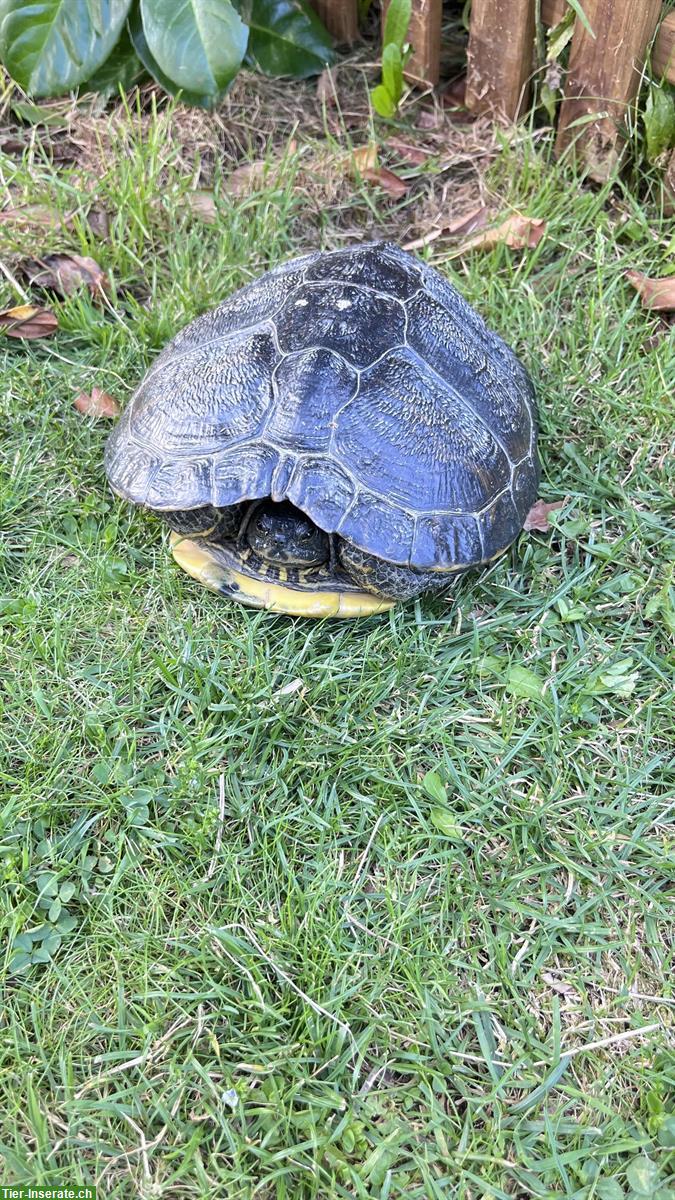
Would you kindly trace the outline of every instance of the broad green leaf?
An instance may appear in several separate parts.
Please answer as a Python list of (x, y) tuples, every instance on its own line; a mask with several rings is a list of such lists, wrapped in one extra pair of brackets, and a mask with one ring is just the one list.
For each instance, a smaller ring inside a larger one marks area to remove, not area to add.
[(248, 30), (229, 0), (141, 0), (140, 9), (144, 33), (149, 51), (159, 68), (174, 85), (188, 93), (206, 96), (215, 96), (229, 86), (239, 69), (245, 53), (248, 39)]
[(145, 68), (160, 86), (171, 95), (180, 95), (180, 99), (186, 104), (206, 108), (212, 107), (222, 93), (211, 95), (190, 92), (181, 88), (172, 81), (161, 69), (151, 53), (147, 43), (139, 9), (134, 9), (128, 21), (128, 30), (134, 49)]
[(659, 1169), (656, 1163), (647, 1157), (640, 1155), (631, 1160), (626, 1169), (626, 1178), (631, 1188), (641, 1196), (650, 1197), (657, 1191), (659, 1183)]
[(52, 897), (56, 896), (58, 892), (58, 880), (56, 875), (51, 872), (45, 872), (38, 875), (37, 880), (37, 884), (40, 895)]
[(0, 54), (9, 73), (24, 90), (33, 95), (44, 96), (63, 94), (88, 78), (105, 62), (118, 40), (132, 0), (55, 0), (39, 0), (35, 3), (28, 3), (24, 0), (3, 0), (0, 10)]
[(390, 0), (385, 18), (383, 36), (383, 45), (395, 44), (401, 53), (406, 42), (412, 11), (412, 5), (411, 0)]
[(543, 694), (544, 680), (534, 672), (524, 667), (515, 665), (510, 668), (507, 678), (507, 690), (513, 695), (519, 698), (530, 699), (541, 699)]
[(452, 840), (458, 841), (462, 841), (464, 836), (463, 831), (459, 823), (453, 817), (451, 811), (446, 808), (440, 807), (435, 807), (431, 809), (430, 817), (433, 824), (442, 834)]
[(622, 1187), (618, 1180), (612, 1177), (606, 1177), (599, 1180), (596, 1187), (596, 1194), (599, 1200), (624, 1200), (624, 1192)]
[(249, 27), (247, 59), (263, 73), (274, 76), (290, 76), (301, 78), (320, 73), (334, 58), (330, 36), (313, 10), (299, 0), (242, 0), (239, 6), (242, 17)]
[(544, 107), (551, 122), (555, 120), (557, 104), (560, 93), (552, 89), (544, 79), (540, 87), (539, 97)]
[(593, 30), (580, 0), (567, 0), (567, 2), (592, 38), (597, 38)]
[(651, 85), (648, 94), (643, 118), (646, 138), (646, 154), (650, 163), (656, 163), (675, 143), (675, 95), (669, 85), (665, 84), (661, 86)]
[(77, 887), (73, 882), (65, 882), (60, 886), (59, 893), (59, 898), (64, 904), (74, 897)]
[(28, 968), (31, 964), (32, 960), (30, 954), (22, 952), (13, 956), (9, 963), (8, 972), (11, 975), (16, 974)]
[(421, 785), (425, 792), (434, 800), (442, 804), (447, 803), (447, 792), (440, 775), (436, 770), (431, 770), (426, 773), (421, 782)]
[(664, 1119), (658, 1130), (657, 1139), (659, 1145), (663, 1147), (671, 1150), (675, 1149), (675, 1114), (668, 1114)]
[(547, 32), (547, 49), (546, 58), (547, 62), (556, 62), (563, 50), (571, 39), (573, 34), (575, 14), (570, 6), (560, 21)]
[(148, 75), (146, 69), (140, 60), (131, 41), (128, 30), (125, 28), (111, 54), (95, 74), (85, 81), (80, 87), (81, 92), (91, 91), (106, 95), (117, 95), (120, 87), (127, 92)]
[(390, 43), (384, 46), (382, 54), (382, 82), (395, 104), (398, 105), (403, 91), (403, 71), (401, 53), (397, 45)]
[(55, 923), (58, 919), (60, 915), (62, 907), (62, 904), (58, 896), (52, 903), (49, 909), (48, 918), (50, 922)]
[(381, 116), (385, 118), (390, 118), (394, 116), (396, 111), (396, 105), (392, 97), (386, 87), (382, 84), (375, 86), (371, 93), (371, 101), (376, 112)]
[(73, 915), (62, 912), (56, 924), (58, 929), (62, 933), (67, 933), (72, 931), (77, 925), (77, 918)]

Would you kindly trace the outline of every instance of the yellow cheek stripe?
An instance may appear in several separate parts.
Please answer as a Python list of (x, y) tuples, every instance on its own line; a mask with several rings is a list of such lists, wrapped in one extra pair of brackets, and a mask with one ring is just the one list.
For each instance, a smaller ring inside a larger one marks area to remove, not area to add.
[(253, 578), (233, 568), (224, 566), (209, 552), (208, 543), (203, 545), (172, 532), (170, 536), (171, 552), (177, 563), (191, 576), (213, 591), (227, 593), (230, 588), (234, 589), (233, 598), (250, 606), (292, 615), (322, 617), (335, 616), (344, 618), (371, 615), (386, 611), (394, 606), (394, 602), (364, 592), (306, 591), (285, 587), (280, 584)]

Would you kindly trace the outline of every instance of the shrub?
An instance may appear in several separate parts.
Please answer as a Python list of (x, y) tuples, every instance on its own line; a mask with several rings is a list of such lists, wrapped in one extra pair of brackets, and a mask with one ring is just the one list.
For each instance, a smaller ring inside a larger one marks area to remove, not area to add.
[(35, 20), (35, 5), (25, 0), (0, 0), (0, 59), (12, 78), (28, 93), (37, 96), (57, 96), (78, 87), (83, 90), (116, 91), (120, 85), (128, 88), (148, 74), (172, 95), (179, 93), (185, 102), (209, 108), (225, 93), (244, 62), (268, 74), (303, 77), (320, 72), (333, 57), (329, 35), (305, 0), (194, 0), (179, 6), (172, 0), (84, 0), (76, 5), (59, 0), (42, 0), (40, 22)]

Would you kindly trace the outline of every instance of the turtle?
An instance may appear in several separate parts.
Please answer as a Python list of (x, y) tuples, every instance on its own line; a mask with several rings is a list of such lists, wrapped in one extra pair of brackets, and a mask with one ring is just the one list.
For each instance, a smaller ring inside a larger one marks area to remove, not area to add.
[(113, 492), (160, 515), (168, 525), (171, 550), (179, 565), (208, 587), (248, 605), (296, 615), (345, 617), (375, 614), (426, 592), (443, 592), (465, 571), (492, 561), (514, 542), (536, 497), (539, 477), (534, 386), (516, 355), (439, 271), (392, 243), (379, 241), (306, 254), (272, 268), (184, 327), (157, 356), (106, 443), (105, 468)]

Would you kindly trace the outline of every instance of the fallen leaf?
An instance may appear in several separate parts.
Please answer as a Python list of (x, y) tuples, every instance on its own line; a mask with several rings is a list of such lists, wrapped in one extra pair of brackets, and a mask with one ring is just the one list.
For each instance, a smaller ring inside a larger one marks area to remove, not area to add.
[(548, 517), (549, 514), (560, 509), (564, 506), (565, 501), (561, 501), (550, 503), (541, 500), (537, 500), (528, 513), (524, 520), (523, 527), (525, 531), (530, 531), (537, 530), (543, 532), (548, 532), (551, 526)]
[(235, 169), (229, 176), (227, 182), (227, 191), (236, 196), (242, 196), (262, 186), (268, 165), (264, 160), (256, 160), (249, 163), (245, 163)]
[(105, 209), (92, 208), (87, 215), (87, 221), (93, 233), (99, 238), (104, 239), (108, 238), (110, 230), (110, 215)]
[(369, 182), (379, 186), (386, 192), (394, 198), (399, 199), (403, 197), (408, 191), (408, 186), (404, 180), (388, 169), (383, 167), (379, 167), (374, 169), (367, 169), (362, 172), (363, 178)]
[(109, 288), (109, 280), (98, 264), (91, 257), (72, 254), (50, 254), (38, 259), (30, 260), (22, 265), (22, 270), (32, 284), (59, 292), (64, 296), (69, 296), (82, 286), (87, 286), (92, 295), (99, 295)]
[(668, 312), (675, 311), (675, 275), (662, 278), (651, 278), (636, 271), (630, 270), (625, 272), (626, 277), (631, 284), (638, 292), (642, 301), (642, 306), (651, 310)]
[(449, 225), (445, 227), (445, 232), (456, 237), (466, 235), (484, 227), (487, 223), (489, 210), (486, 206), (482, 205), (477, 208), (457, 219)]
[(317, 81), (316, 96), (320, 103), (324, 103), (328, 105), (335, 105), (336, 101), (336, 83), (334, 74), (330, 68), (325, 68), (319, 76)]
[(8, 337), (18, 338), (35, 339), (51, 336), (58, 326), (57, 318), (51, 310), (30, 305), (21, 305), (16, 307), (0, 312), (0, 327)]
[(70, 218), (61, 214), (57, 209), (40, 205), (23, 205), (0, 210), (0, 224), (14, 224), (28, 226), (38, 226), (42, 228), (60, 228), (69, 223)]
[(89, 394), (82, 392), (74, 399), (74, 406), (79, 412), (98, 419), (103, 418), (114, 418), (118, 416), (121, 410), (117, 402), (112, 396), (101, 389), (94, 387)]
[(0, 149), (4, 153), (8, 154), (17, 153), (22, 154), (26, 148), (26, 142), (12, 137), (7, 139), (3, 139), (0, 143)]
[(214, 196), (212, 192), (204, 190), (197, 190), (189, 193), (186, 197), (186, 202), (193, 214), (207, 223), (215, 223), (217, 216), (217, 210)]
[(441, 123), (440, 115), (435, 109), (423, 108), (420, 113), (415, 122), (415, 126), (420, 129), (432, 130), (437, 128)]
[(411, 145), (396, 137), (392, 137), (387, 140), (386, 145), (397, 153), (403, 159), (412, 165), (424, 165), (429, 159), (429, 155), (424, 151), (417, 147)]
[(458, 237), (465, 235), (483, 227), (487, 222), (488, 210), (484, 205), (449, 224), (445, 224), (430, 230), (416, 239), (404, 245), (403, 250), (414, 251), (425, 247), (442, 236), (447, 235)]
[(369, 171), (374, 171), (378, 169), (378, 149), (377, 144), (372, 143), (361, 146), (353, 150), (350, 159), (353, 169), (357, 172), (362, 175)]
[(472, 250), (490, 250), (501, 243), (512, 249), (535, 248), (544, 236), (546, 229), (546, 221), (542, 219), (531, 218), (518, 214), (514, 214), (496, 226), (488, 228), (472, 237), (468, 238), (461, 246), (461, 252)]
[(560, 994), (571, 998), (578, 999), (578, 993), (575, 987), (563, 979), (559, 979), (550, 972), (544, 972), (542, 976), (543, 980), (548, 984), (550, 988)]

